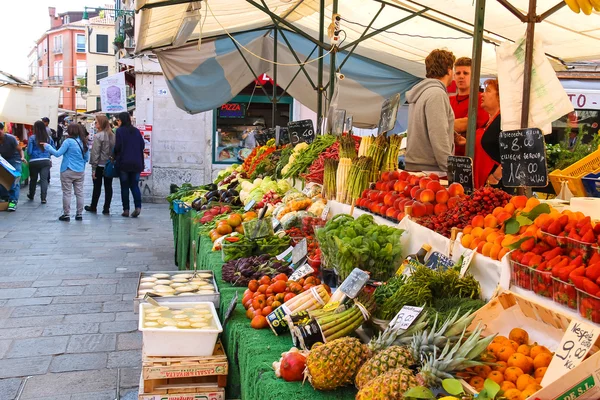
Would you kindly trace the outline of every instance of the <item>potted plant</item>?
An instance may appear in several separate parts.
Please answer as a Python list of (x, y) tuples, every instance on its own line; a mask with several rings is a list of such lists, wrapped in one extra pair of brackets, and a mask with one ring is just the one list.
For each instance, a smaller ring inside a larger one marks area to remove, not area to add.
[(116, 50), (122, 49), (124, 46), (124, 38), (121, 34), (114, 39), (113, 44)]

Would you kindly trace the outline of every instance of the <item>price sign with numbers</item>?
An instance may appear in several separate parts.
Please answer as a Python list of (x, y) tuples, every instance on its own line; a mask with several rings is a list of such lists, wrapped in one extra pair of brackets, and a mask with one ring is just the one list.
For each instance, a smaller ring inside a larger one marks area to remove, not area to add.
[(548, 385), (561, 377), (566, 373), (579, 365), (594, 345), (600, 334), (600, 327), (580, 320), (573, 319), (570, 324), (565, 333), (558, 348), (556, 349), (555, 354), (541, 383), (542, 387)]
[(507, 187), (545, 187), (548, 183), (548, 177), (545, 148), (545, 143), (543, 135), (540, 129), (534, 128), (500, 132), (499, 141), (499, 146), (502, 169), (502, 183)]
[(304, 238), (294, 247), (292, 255), (292, 263), (296, 265), (306, 257), (308, 253), (307, 242), (306, 238)]
[(400, 94), (396, 94), (390, 98), (385, 100), (382, 106), (378, 129), (378, 135), (391, 131), (394, 127), (396, 122), (397, 116), (400, 100)]
[(296, 281), (304, 277), (314, 273), (314, 269), (309, 265), (308, 264), (304, 264), (299, 268), (295, 270), (289, 278), (289, 280)]
[(340, 291), (346, 295), (351, 298), (355, 298), (369, 280), (369, 274), (363, 271), (356, 267), (350, 274), (342, 283), (339, 288)]
[(392, 320), (389, 325), (397, 328), (406, 330), (411, 326), (421, 313), (424, 307), (404, 306)]
[(256, 202), (255, 200), (250, 200), (250, 201), (244, 208), (245, 211), (247, 212), (253, 208), (255, 206)]
[(314, 141), (315, 137), (315, 132), (312, 120), (308, 119), (310, 120), (294, 121), (289, 122), (287, 127), (291, 145), (294, 146), (299, 143), (304, 142), (310, 144)]
[(328, 215), (330, 211), (330, 206), (329, 204), (325, 206), (321, 215), (321, 217), (323, 220), (327, 220)]
[(291, 246), (283, 252), (277, 256), (275, 257), (279, 260), (282, 260), (288, 257), (293, 251), (294, 247)]
[(467, 194), (471, 193), (474, 189), (473, 176), (473, 161), (470, 157), (456, 156), (449, 156), (447, 160), (448, 164), (448, 181), (450, 184), (456, 182), (461, 184)]

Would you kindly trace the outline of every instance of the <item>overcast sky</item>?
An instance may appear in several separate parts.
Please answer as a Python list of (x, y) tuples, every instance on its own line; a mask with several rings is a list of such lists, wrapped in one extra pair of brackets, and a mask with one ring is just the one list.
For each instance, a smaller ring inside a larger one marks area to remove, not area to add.
[(69, 11), (82, 11), (85, 6), (92, 7), (107, 3), (115, 3), (110, 1), (86, 0), (0, 0), (0, 69), (26, 79), (28, 72), (28, 60), (27, 55), (34, 45), (34, 41), (41, 37), (45, 31), (50, 28), (50, 22), (48, 7), (56, 7), (57, 13)]

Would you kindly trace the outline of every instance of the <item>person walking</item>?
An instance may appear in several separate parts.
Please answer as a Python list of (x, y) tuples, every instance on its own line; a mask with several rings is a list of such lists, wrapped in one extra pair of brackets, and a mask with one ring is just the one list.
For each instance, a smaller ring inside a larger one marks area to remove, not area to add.
[(89, 160), (89, 153), (85, 133), (81, 126), (75, 123), (70, 123), (67, 129), (68, 137), (64, 141), (61, 147), (58, 151), (47, 143), (42, 143), (48, 152), (56, 157), (64, 156), (61, 165), (61, 184), (63, 195), (63, 214), (59, 218), (60, 221), (70, 222), (70, 211), (72, 188), (74, 189), (77, 205), (76, 215), (75, 219), (81, 221), (84, 204), (84, 199), (83, 190), (85, 165)]
[(135, 209), (131, 215), (134, 219), (140, 214), (142, 202), (139, 186), (140, 173), (144, 170), (144, 151), (145, 145), (144, 140), (139, 130), (132, 125), (130, 115), (126, 112), (121, 112), (117, 118), (117, 123), (118, 127), (116, 131), (115, 154), (116, 164), (120, 172), (121, 193), (123, 208), (122, 217), (129, 217), (130, 208), (129, 195), (130, 190), (134, 200)]
[(89, 212), (96, 213), (99, 200), (102, 188), (102, 184), (104, 184), (105, 196), (102, 214), (106, 215), (110, 215), (110, 208), (113, 192), (112, 185), (113, 181), (113, 177), (104, 176), (104, 169), (107, 162), (113, 153), (115, 145), (115, 135), (110, 128), (109, 122), (107, 117), (103, 115), (97, 115), (95, 121), (96, 135), (95, 133), (90, 157), (90, 163), (92, 167), (93, 190), (91, 204), (90, 206), (85, 206), (85, 210)]
[[(21, 171), (21, 164), (27, 162), (24, 155), (23, 150), (20, 146), (18, 141), (15, 136), (4, 132), (4, 124), (0, 122), (0, 154), (19, 174)], [(15, 181), (9, 190), (7, 190), (0, 184), (0, 198), (8, 200), (9, 204), (8, 205), (7, 211), (16, 211), (18, 201), (20, 192), (20, 178), (15, 180)]]
[(30, 177), (29, 192), (27, 196), (29, 200), (34, 200), (38, 178), (39, 175), (41, 189), (41, 203), (46, 205), (51, 164), (50, 153), (47, 151), (42, 143), (48, 143), (52, 146), (56, 145), (54, 139), (49, 137), (44, 122), (39, 120), (34, 123), (33, 130), (33, 134), (29, 139), (27, 148), (27, 152), (29, 156), (29, 165)]

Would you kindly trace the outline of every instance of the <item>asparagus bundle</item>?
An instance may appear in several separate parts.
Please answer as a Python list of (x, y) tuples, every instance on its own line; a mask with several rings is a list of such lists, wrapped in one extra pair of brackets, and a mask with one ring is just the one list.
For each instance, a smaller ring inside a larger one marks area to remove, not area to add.
[(371, 172), (369, 176), (369, 182), (375, 182), (379, 179), (379, 175), (382, 165), (385, 153), (388, 146), (388, 142), (385, 134), (383, 134), (378, 136), (375, 140), (369, 147), (367, 153), (368, 157), (372, 158)]
[(349, 158), (340, 158), (337, 169), (336, 178), (336, 198), (338, 201), (347, 203), (346, 199), (348, 196), (348, 177), (350, 170), (352, 166), (352, 160)]
[(346, 158), (353, 159), (357, 157), (357, 153), (355, 145), (355, 141), (353, 137), (349, 135), (340, 137), (339, 141), (340, 145), (339, 150), (339, 158)]
[(324, 179), (322, 193), (325, 199), (330, 200), (335, 200), (336, 196), (336, 176), (338, 168), (339, 161), (334, 159), (324, 159)]
[(368, 188), (369, 184), (369, 177), (372, 171), (373, 161), (371, 157), (360, 157), (352, 163), (348, 177), (348, 191), (344, 202), (348, 204), (359, 198), (364, 190)]
[(291, 313), (297, 313), (303, 311), (308, 311), (320, 308), (329, 301), (329, 295), (323, 285), (320, 285), (313, 288), (315, 290), (308, 290), (294, 297), (283, 304)]
[(322, 333), (325, 343), (329, 341), (350, 335), (364, 323), (368, 319), (375, 308), (375, 300), (371, 297), (367, 297), (361, 299), (344, 311), (338, 312), (333, 311), (314, 318), (318, 324)]
[(365, 136), (367, 137), (362, 137), (361, 142), (359, 147), (358, 156), (367, 156), (367, 152), (369, 148), (373, 142), (373, 137), (371, 136)]
[(398, 169), (398, 157), (400, 150), (400, 146), (402, 141), (402, 137), (398, 135), (393, 135), (389, 137), (389, 144), (386, 151), (381, 170), (384, 171), (394, 171)]

